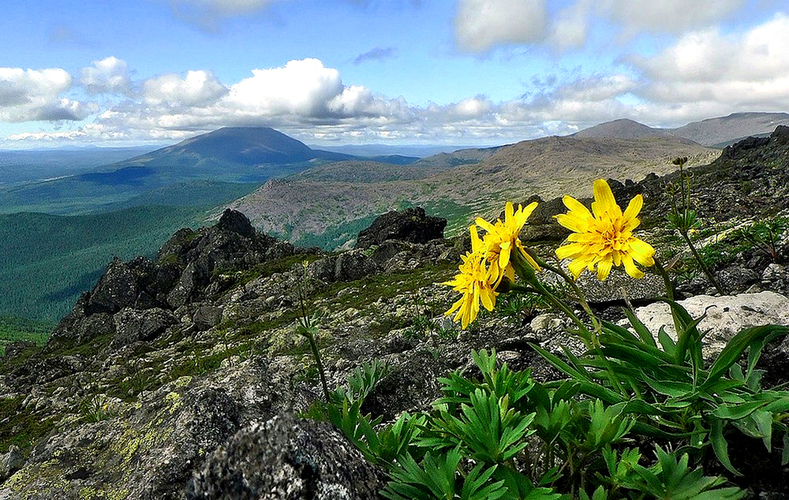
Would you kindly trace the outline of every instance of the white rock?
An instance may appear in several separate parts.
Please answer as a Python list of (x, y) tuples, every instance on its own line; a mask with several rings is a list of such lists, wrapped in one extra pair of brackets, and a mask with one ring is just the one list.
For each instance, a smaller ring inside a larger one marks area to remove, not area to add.
[[(702, 340), (703, 345), (702, 349), (705, 359), (714, 359), (722, 350), (728, 341), (743, 329), (767, 324), (789, 325), (789, 299), (782, 295), (769, 291), (757, 293), (718, 297), (705, 295), (698, 295), (679, 302), (695, 320), (706, 313), (706, 317), (698, 324), (699, 331), (706, 334)], [(635, 310), (637, 316), (656, 338), (661, 327), (676, 341), (677, 337), (668, 303), (657, 302)]]

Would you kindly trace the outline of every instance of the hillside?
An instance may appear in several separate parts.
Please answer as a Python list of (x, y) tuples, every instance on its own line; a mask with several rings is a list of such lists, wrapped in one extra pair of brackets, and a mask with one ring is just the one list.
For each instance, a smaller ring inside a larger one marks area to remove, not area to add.
[[(732, 295), (715, 296), (674, 232), (665, 228), (666, 185), (676, 174), (625, 185), (610, 182), (620, 206), (638, 192), (646, 199), (637, 236), (655, 246), (661, 259), (673, 257), (671, 272), (680, 304), (690, 310), (683, 336), (689, 343), (675, 343), (669, 330), (645, 325), (664, 304), (665, 284), (651, 267), (640, 281), (621, 273), (602, 283), (586, 272), (576, 283), (587, 295), (590, 313), (605, 321), (599, 340), (608, 358), (579, 342), (578, 328), (592, 328), (587, 315), (571, 322), (572, 302), (563, 314), (535, 295), (503, 294), (463, 332), (443, 314), (458, 297), (444, 282), (456, 273), (466, 238), (416, 240), (382, 227), (376, 234), (398, 234), (368, 248), (333, 254), (298, 248), (256, 231), (243, 214), (227, 210), (214, 226), (176, 232), (152, 259), (115, 260), (58, 325), (44, 347), (13, 341), (0, 361), (0, 498), (69, 498), (162, 499), (262, 498), (285, 490), (293, 498), (316, 498), (316, 490), (352, 499), (371, 499), (396, 475), (387, 467), (406, 450), (423, 469), (432, 464), (427, 452), (444, 458), (455, 439), (487, 451), (500, 449), (487, 430), (505, 430), (513, 447), (509, 475), (521, 491), (546, 478), (539, 496), (571, 495), (567, 483), (554, 479), (562, 468), (578, 467), (583, 481), (595, 481), (608, 472), (603, 456), (615, 458), (619, 471), (638, 466), (661, 489), (664, 467), (671, 467), (674, 484), (708, 490), (703, 498), (785, 498), (789, 492), (785, 463), (787, 426), (783, 420), (789, 379), (789, 297), (789, 178), (789, 131), (786, 127), (765, 138), (737, 143), (710, 164), (692, 167), (694, 204), (703, 220), (695, 237), (703, 258)], [(551, 216), (564, 211), (558, 198), (543, 202), (519, 235), (525, 245), (546, 259), (567, 234)], [(754, 215), (781, 228), (772, 256), (733, 228), (755, 228)], [(311, 335), (324, 363), (327, 397), (309, 343), (299, 332), (307, 314), (312, 314)], [(725, 416), (726, 458), (720, 459), (709, 438)], [(559, 466), (547, 476), (528, 465), (550, 459)], [(627, 321), (623, 305), (632, 307), (636, 334), (616, 325)], [(577, 138), (541, 144), (542, 149), (561, 150)], [(646, 481), (632, 484), (633, 497), (643, 496)], [(740, 328), (771, 323), (780, 326), (749, 329), (731, 341)], [(577, 466), (576, 456), (595, 452), (594, 459)], [(489, 472), (479, 482), (505, 484)], [(456, 461), (449, 465), (450, 480), (460, 476)], [(589, 197), (589, 182), (575, 191)], [(704, 453), (681, 455), (694, 445)], [(530, 198), (532, 191), (517, 192), (516, 199)], [(430, 479), (419, 470), (417, 486)], [(430, 436), (416, 446), (410, 438)], [(691, 443), (702, 433), (705, 443)]]
[(654, 128), (650, 127), (629, 119), (619, 119), (612, 121), (603, 123), (580, 131), (571, 135), (578, 138), (608, 138), (631, 139), (637, 139), (645, 137), (670, 137), (674, 135), (666, 129)]
[(676, 135), (699, 143), (716, 147), (722, 147), (726, 146), (750, 136), (766, 136), (773, 132), (778, 125), (789, 125), (789, 113), (734, 113), (725, 117), (713, 118), (691, 123), (670, 131)]
[(205, 216), (204, 208), (186, 207), (143, 206), (107, 213), (78, 216), (59, 216), (31, 213), (0, 215), (0, 254), (3, 258), (0, 274), (0, 314), (52, 322), (57, 320), (69, 310), (79, 295), (91, 287), (107, 264), (115, 257), (129, 259), (136, 255), (153, 255), (170, 234), (181, 227), (198, 225)]
[(256, 227), (298, 243), (321, 244), (325, 249), (340, 246), (353, 239), (360, 226), (370, 222), (370, 214), (381, 213), (394, 208), (421, 205), (430, 213), (440, 213), (449, 220), (448, 233), (452, 234), (466, 225), (474, 213), (497, 214), (502, 201), (520, 199), (522, 192), (535, 193), (546, 199), (564, 192), (577, 195), (589, 180), (602, 176), (620, 179), (640, 179), (652, 172), (662, 174), (673, 170), (670, 160), (677, 155), (690, 156), (694, 164), (711, 161), (719, 152), (682, 139), (650, 137), (632, 140), (616, 139), (585, 139), (574, 137), (549, 137), (483, 151), (487, 158), (479, 163), (457, 166), (422, 179), (365, 182), (346, 177), (344, 183), (305, 178), (272, 179), (259, 189), (229, 205), (248, 215)]
[[(349, 159), (350, 155), (311, 149), (301, 142), (268, 127), (231, 127), (200, 135), (161, 149), (64, 178), (42, 180), (0, 189), (0, 214), (24, 211), (69, 215), (89, 213), (116, 207), (136, 197), (143, 196), (157, 204), (172, 204), (161, 190), (177, 184), (182, 188), (194, 181), (197, 190), (205, 181), (232, 183), (261, 183), (269, 178), (291, 174), (321, 163)], [(218, 196), (226, 198), (238, 190), (234, 186), (217, 184), (214, 188)]]
[(629, 119), (621, 119), (603, 123), (580, 131), (571, 135), (580, 138), (607, 138), (630, 139), (645, 137), (677, 137), (689, 140), (709, 147), (722, 148), (750, 136), (767, 136), (774, 131), (777, 126), (789, 124), (789, 113), (770, 113), (750, 112), (748, 113), (734, 113), (724, 117), (718, 117), (690, 123), (676, 128), (653, 128)]

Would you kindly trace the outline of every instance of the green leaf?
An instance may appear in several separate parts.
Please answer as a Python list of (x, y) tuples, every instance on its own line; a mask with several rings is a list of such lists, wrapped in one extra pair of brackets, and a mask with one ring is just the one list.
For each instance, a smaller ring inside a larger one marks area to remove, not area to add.
[(783, 440), (782, 441), (783, 445), (781, 465), (786, 466), (789, 462), (789, 432), (785, 432), (783, 436)]
[(643, 380), (650, 388), (659, 393), (668, 396), (676, 398), (684, 398), (693, 394), (694, 390), (692, 384), (684, 382), (670, 381), (661, 381), (652, 379), (644, 374)]
[(742, 475), (732, 466), (728, 453), (728, 445), (723, 434), (723, 421), (719, 419), (714, 418), (710, 420), (711, 427), (710, 436), (710, 440), (715, 454), (721, 464), (732, 473), (738, 476)]
[(718, 356), (710, 368), (706, 380), (702, 383), (702, 387), (706, 389), (710, 384), (715, 382), (724, 374), (728, 371), (731, 365), (738, 361), (746, 349), (754, 342), (758, 342), (769, 337), (770, 338), (779, 335), (784, 335), (789, 331), (788, 327), (776, 325), (765, 325), (745, 329), (740, 332), (731, 339), (723, 350)]
[(644, 343), (655, 348), (658, 347), (652, 334), (633, 312), (626, 308), (623, 308), (623, 310), (633, 328)]
[(676, 345), (672, 338), (668, 334), (663, 327), (661, 327), (658, 334), (658, 339), (665, 353), (675, 359), (676, 355)]
[(760, 401), (754, 401), (738, 405), (722, 405), (715, 409), (712, 413), (715, 417), (722, 419), (734, 420), (738, 420), (746, 417), (758, 409), (766, 404), (766, 402)]

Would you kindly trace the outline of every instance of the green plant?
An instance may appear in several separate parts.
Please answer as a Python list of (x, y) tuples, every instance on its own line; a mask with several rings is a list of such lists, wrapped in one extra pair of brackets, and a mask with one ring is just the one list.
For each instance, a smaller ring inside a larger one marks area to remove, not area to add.
[(302, 279), (299, 283), (297, 288), (298, 292), (299, 305), (301, 314), (298, 318), (297, 333), (305, 338), (308, 342), (314, 358), (324, 395), (327, 402), (331, 399), (320, 354), (316, 339), (318, 332), (317, 323), (322, 319), (322, 315), (316, 311), (310, 315), (307, 303), (307, 296), (306, 289), (308, 284), (309, 278), (307, 270), (309, 262), (305, 261), (302, 263), (303, 273)]
[(778, 253), (777, 248), (781, 235), (789, 229), (789, 219), (783, 218), (775, 218), (760, 221), (738, 231), (738, 235), (753, 245), (759, 250), (767, 255), (773, 262), (777, 262), (778, 258)]
[(723, 289), (696, 248), (690, 236), (690, 231), (698, 226), (700, 222), (696, 211), (692, 209), (691, 192), (691, 177), (683, 168), (688, 159), (687, 157), (678, 157), (671, 162), (679, 167), (679, 179), (677, 184), (668, 184), (667, 190), (671, 198), (672, 204), (671, 212), (665, 217), (670, 226), (678, 231), (689, 248), (701, 269), (721, 296), (726, 294)]
[(79, 410), (85, 421), (95, 423), (106, 419), (110, 417), (109, 403), (105, 395), (99, 394), (94, 394), (83, 399), (80, 403)]

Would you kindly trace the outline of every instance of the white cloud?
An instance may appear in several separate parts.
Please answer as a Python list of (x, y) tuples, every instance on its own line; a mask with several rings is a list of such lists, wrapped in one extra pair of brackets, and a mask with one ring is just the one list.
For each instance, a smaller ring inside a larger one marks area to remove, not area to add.
[(544, 38), (548, 21), (545, 0), (458, 0), (457, 11), (454, 19), (455, 37), (459, 47), (466, 52), (484, 53), (499, 45), (541, 42)]
[(601, 14), (622, 25), (631, 34), (645, 31), (650, 32), (681, 33), (689, 30), (711, 25), (730, 16), (744, 5), (745, 0), (716, 0), (712, 1), (688, 0), (605, 0), (597, 5)]
[(629, 38), (642, 33), (657, 33), (680, 34), (693, 30), (710, 27), (721, 21), (731, 17), (745, 6), (745, 0), (696, 1), (692, 0), (578, 0), (554, 12), (548, 13), (545, 0), (458, 0), (454, 23), (455, 39), (459, 48), (467, 52), (486, 53), (499, 46), (520, 44), (533, 45), (545, 44), (560, 51), (582, 48), (587, 41), (592, 23), (598, 20), (618, 27), (624, 37)]
[(175, 74), (162, 75), (144, 81), (142, 85), (143, 100), (146, 104), (156, 106), (164, 106), (172, 108), (177, 108), (209, 105), (214, 103), (227, 93), (228, 89), (211, 73), (206, 71), (188, 71), (184, 79)]
[(110, 93), (125, 93), (129, 92), (131, 88), (131, 84), (128, 67), (126, 62), (113, 56), (104, 59), (91, 61), (93, 66), (82, 68), (81, 73), (80, 83), (89, 94)]
[(185, 6), (190, 6), (208, 10), (218, 15), (225, 16), (234, 16), (247, 14), (253, 12), (258, 11), (277, 1), (278, 0), (172, 0), (174, 7)]
[(789, 16), (779, 14), (769, 21), (740, 34), (727, 35), (713, 29), (689, 34), (682, 37), (673, 45), (652, 57), (631, 56), (623, 59), (642, 73), (646, 81), (643, 90), (643, 98), (659, 103), (695, 103), (699, 102), (726, 103), (731, 107), (752, 106), (764, 106), (774, 109), (780, 107), (789, 108), (789, 41), (786, 35), (789, 31)]
[(343, 92), (344, 87), (338, 70), (324, 67), (321, 61), (316, 59), (292, 60), (283, 67), (263, 70), (257, 69), (252, 71), (253, 76), (233, 85), (226, 100), (226, 104), (248, 114), (267, 115), (298, 114), (307, 117), (316, 117), (328, 114), (326, 103)]
[(0, 68), (0, 121), (7, 122), (80, 120), (95, 110), (94, 105), (83, 103), (65, 98), (60, 95), (72, 87), (72, 77), (63, 69), (55, 68), (38, 70), (32, 69), (10, 68)]
[(558, 11), (553, 20), (550, 34), (547, 41), (552, 46), (562, 51), (581, 48), (586, 42), (589, 30), (590, 18), (591, 0), (578, 0), (577, 2)]

